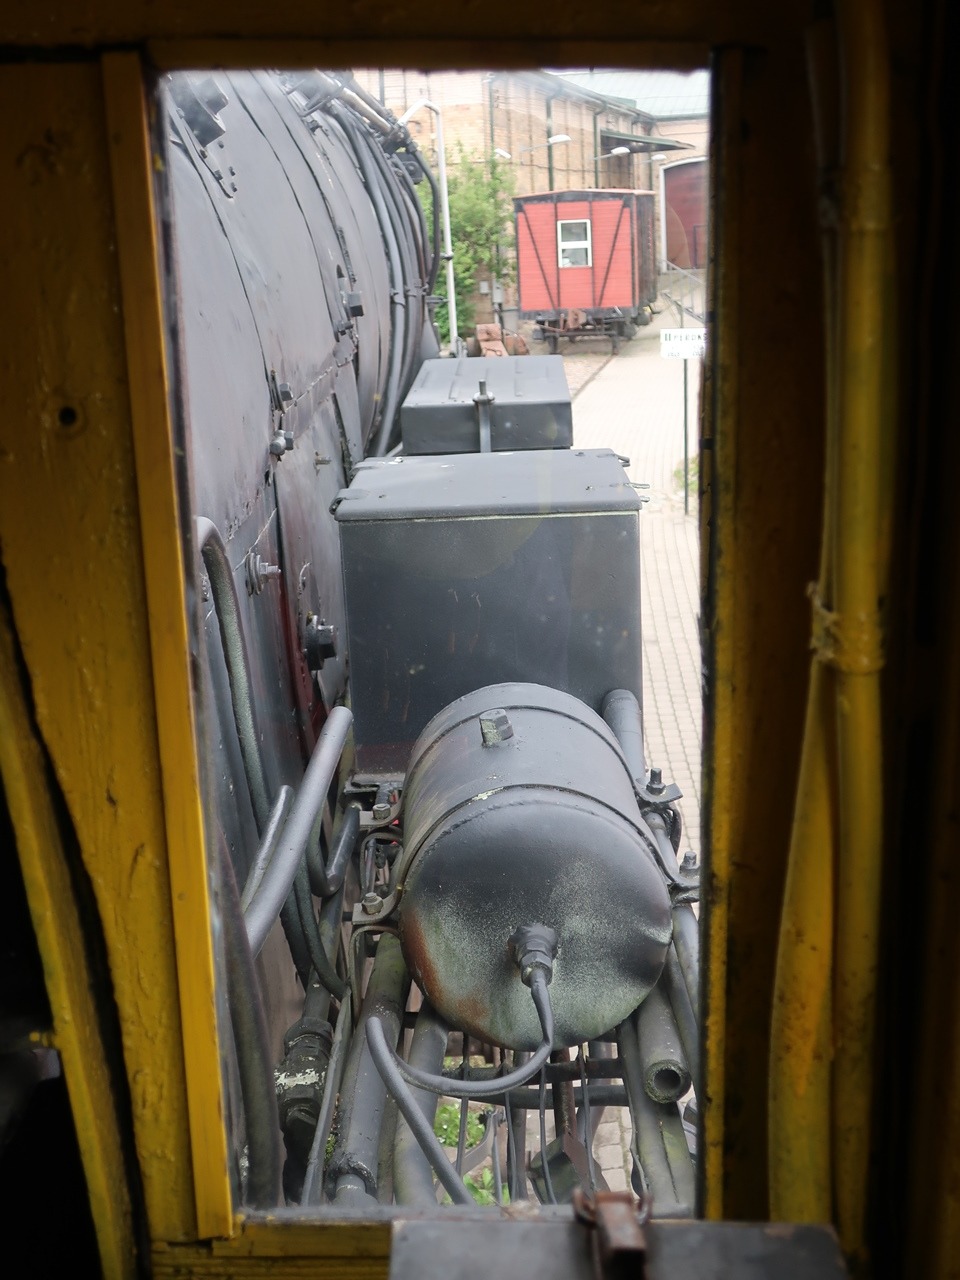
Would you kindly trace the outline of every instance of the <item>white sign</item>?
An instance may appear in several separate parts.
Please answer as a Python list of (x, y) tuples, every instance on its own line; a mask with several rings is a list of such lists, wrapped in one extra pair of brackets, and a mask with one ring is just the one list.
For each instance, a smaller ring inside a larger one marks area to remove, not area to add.
[(665, 329), (660, 330), (660, 355), (665, 358), (684, 359), (701, 358), (705, 351), (705, 328), (686, 327)]

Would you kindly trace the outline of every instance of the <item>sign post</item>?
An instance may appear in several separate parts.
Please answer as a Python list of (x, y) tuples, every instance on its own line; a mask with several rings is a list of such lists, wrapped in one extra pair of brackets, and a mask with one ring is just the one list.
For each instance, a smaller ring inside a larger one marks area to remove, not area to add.
[(660, 353), (663, 358), (680, 359), (684, 360), (683, 435), (684, 476), (684, 506), (685, 514), (689, 514), (689, 462), (688, 439), (688, 386), (687, 363), (690, 359), (698, 359), (703, 357), (705, 350), (705, 329), (701, 327), (664, 329), (660, 331)]

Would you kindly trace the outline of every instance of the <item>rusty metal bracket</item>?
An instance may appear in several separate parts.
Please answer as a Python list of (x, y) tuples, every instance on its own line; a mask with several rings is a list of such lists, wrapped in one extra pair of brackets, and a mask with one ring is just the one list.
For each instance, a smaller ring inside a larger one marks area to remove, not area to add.
[(647, 1246), (644, 1227), (650, 1216), (651, 1201), (648, 1195), (638, 1200), (628, 1192), (597, 1192), (591, 1195), (578, 1188), (573, 1193), (573, 1206), (576, 1219), (586, 1227), (590, 1234), (594, 1276), (598, 1280), (644, 1280)]

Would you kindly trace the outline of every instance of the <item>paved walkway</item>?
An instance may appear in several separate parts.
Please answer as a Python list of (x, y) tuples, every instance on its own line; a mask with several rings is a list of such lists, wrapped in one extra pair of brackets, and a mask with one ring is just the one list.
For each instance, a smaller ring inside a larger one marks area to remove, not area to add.
[[(648, 765), (660, 766), (665, 781), (676, 781), (684, 795), (679, 805), (684, 823), (683, 848), (700, 849), (701, 669), (698, 627), (699, 575), (696, 490), (690, 492), (690, 515), (684, 515), (683, 472), (683, 361), (661, 358), (659, 328), (677, 324), (666, 310), (614, 357), (597, 342), (588, 349), (569, 344), (561, 350), (574, 398), (574, 442), (581, 447), (609, 447), (630, 459), (628, 474), (633, 482), (651, 486), (642, 493), (649, 499), (641, 514), (641, 586), (643, 638), (644, 732)], [(691, 460), (696, 458), (699, 364), (691, 361), (688, 370), (688, 447)]]

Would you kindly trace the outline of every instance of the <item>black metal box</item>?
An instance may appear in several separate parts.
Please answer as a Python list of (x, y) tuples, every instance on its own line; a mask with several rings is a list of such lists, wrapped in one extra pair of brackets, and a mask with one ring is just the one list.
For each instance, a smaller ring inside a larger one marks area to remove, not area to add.
[(364, 462), (336, 502), (345, 587), (349, 664), (358, 770), (364, 774), (396, 776), (404, 772), (413, 743), (432, 716), (453, 700), (480, 686), (509, 681), (536, 682), (572, 693), (599, 712), (604, 694), (618, 686), (641, 694), (641, 656), (638, 497), (612, 451), (549, 451), (386, 458)]
[(405, 455), (480, 452), (480, 423), (476, 399), (483, 381), (492, 400), (489, 406), (492, 451), (569, 448), (572, 443), (572, 406), (562, 360), (559, 356), (508, 356), (426, 360), (401, 408), (401, 430)]

